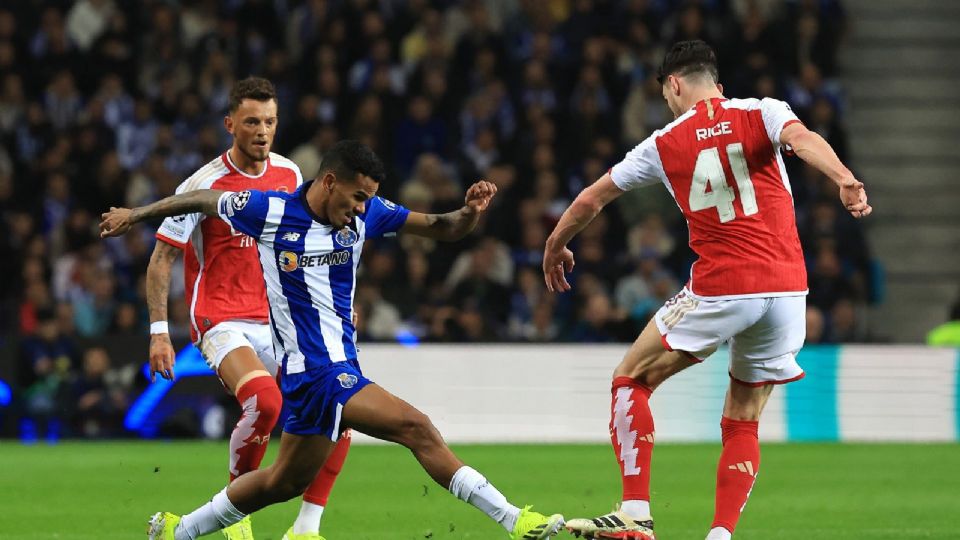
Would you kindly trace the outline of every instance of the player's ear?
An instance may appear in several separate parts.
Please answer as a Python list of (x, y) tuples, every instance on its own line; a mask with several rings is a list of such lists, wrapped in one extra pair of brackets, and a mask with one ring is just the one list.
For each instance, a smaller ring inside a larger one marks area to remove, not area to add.
[(671, 91), (676, 97), (680, 95), (680, 78), (674, 75), (669, 75), (669, 83)]
[(723, 92), (723, 85), (719, 83), (717, 83), (716, 86), (718, 90), (722, 95)]
[(326, 171), (320, 178), (320, 182), (327, 191), (332, 192), (336, 178), (335, 174), (331, 171)]
[(227, 132), (231, 134), (231, 135), (234, 134), (234, 125), (233, 120), (231, 116), (228, 115), (224, 117), (224, 126)]

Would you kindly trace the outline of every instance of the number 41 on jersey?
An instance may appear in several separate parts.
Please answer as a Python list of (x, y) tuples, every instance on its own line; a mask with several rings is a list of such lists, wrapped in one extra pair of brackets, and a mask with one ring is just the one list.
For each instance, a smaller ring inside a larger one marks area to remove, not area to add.
[[(736, 194), (727, 181), (720, 157), (720, 149), (715, 147), (702, 150), (698, 155), (693, 175), (689, 199), (690, 210), (694, 212), (716, 207), (719, 215), (720, 222), (725, 223), (735, 219), (736, 215), (733, 204)], [(726, 146), (726, 151), (736, 182), (745, 216), (756, 214), (758, 209), (754, 187), (752, 183), (741, 143), (733, 143)]]

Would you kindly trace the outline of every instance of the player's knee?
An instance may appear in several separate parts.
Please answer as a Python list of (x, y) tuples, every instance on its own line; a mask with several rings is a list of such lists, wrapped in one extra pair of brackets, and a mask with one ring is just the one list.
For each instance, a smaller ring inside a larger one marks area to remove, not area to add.
[(662, 351), (649, 351), (639, 354), (629, 352), (615, 369), (613, 375), (614, 379), (621, 377), (628, 377), (651, 389), (655, 389), (673, 375), (698, 361), (686, 352)]
[(437, 430), (428, 416), (415, 409), (411, 408), (409, 412), (404, 415), (403, 423), (400, 432), (399, 442), (409, 448), (413, 448), (433, 445), (443, 443)]
[(626, 377), (630, 378), (650, 388), (656, 388), (662, 381), (658, 380), (655, 370), (651, 369), (653, 362), (651, 358), (645, 357), (630, 357), (628, 354), (615, 369), (613, 373), (613, 378)]
[(276, 383), (271, 384), (265, 384), (256, 391), (256, 411), (258, 414), (258, 422), (263, 425), (274, 426), (279, 418), (282, 407), (282, 395)]
[(285, 474), (279, 471), (272, 471), (266, 485), (266, 490), (272, 502), (283, 502), (302, 495), (306, 490), (313, 478), (311, 475)]

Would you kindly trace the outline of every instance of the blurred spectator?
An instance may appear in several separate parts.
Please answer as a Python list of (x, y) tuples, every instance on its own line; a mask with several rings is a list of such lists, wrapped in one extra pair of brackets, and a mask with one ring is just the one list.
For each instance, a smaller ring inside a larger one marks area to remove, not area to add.
[(406, 117), (401, 120), (397, 128), (396, 138), (397, 148), (394, 156), (398, 167), (401, 172), (410, 171), (419, 156), (425, 153), (429, 153), (442, 156), (446, 155), (447, 143), (447, 128), (442, 120), (434, 116), (433, 105), (426, 97), (420, 95), (411, 97)]
[(156, 136), (158, 124), (154, 118), (151, 103), (141, 98), (135, 102), (133, 118), (117, 126), (117, 150), (120, 163), (127, 170), (135, 169), (142, 164), (153, 149), (156, 143)]
[(805, 343), (812, 344), (823, 343), (825, 339), (825, 319), (821, 310), (814, 305), (808, 305), (806, 311), (806, 326)]
[(37, 324), (36, 331), (22, 340), (20, 345), (21, 357), (20, 383), (25, 390), (25, 410), (27, 418), (38, 432), (50, 438), (55, 438), (60, 435), (70, 402), (67, 392), (67, 382), (75, 365), (78, 348), (74, 342), (62, 334), (57, 318), (51, 309), (43, 309), (37, 313)]
[(606, 294), (598, 293), (589, 296), (583, 306), (577, 322), (570, 336), (570, 341), (579, 342), (607, 342), (616, 341), (620, 335), (614, 310), (609, 298)]
[(82, 369), (70, 386), (69, 393), (74, 409), (72, 413), (72, 422), (76, 433), (85, 437), (117, 436), (121, 431), (123, 416), (128, 403), (127, 388), (131, 374), (124, 375), (111, 369), (111, 362), (106, 350), (100, 347), (94, 347), (86, 350), (83, 356)]
[(113, 1), (108, 0), (80, 0), (73, 5), (67, 16), (67, 32), (75, 44), (83, 51), (89, 50), (93, 43), (107, 28), (107, 24), (114, 9)]
[[(636, 262), (632, 263), (635, 267), (634, 272), (621, 278), (617, 281), (614, 295), (616, 306), (635, 322), (636, 326), (640, 328), (646, 323), (663, 303), (678, 290), (676, 281), (663, 268), (660, 263), (660, 259), (655, 251), (648, 250), (641, 252)], [(673, 291), (664, 296), (663, 290)]]

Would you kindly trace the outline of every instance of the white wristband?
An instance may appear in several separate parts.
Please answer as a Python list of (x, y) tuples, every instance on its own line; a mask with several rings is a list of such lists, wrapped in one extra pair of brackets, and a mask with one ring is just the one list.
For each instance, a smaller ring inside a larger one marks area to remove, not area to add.
[(151, 323), (150, 328), (150, 334), (168, 334), (168, 321), (157, 321)]

